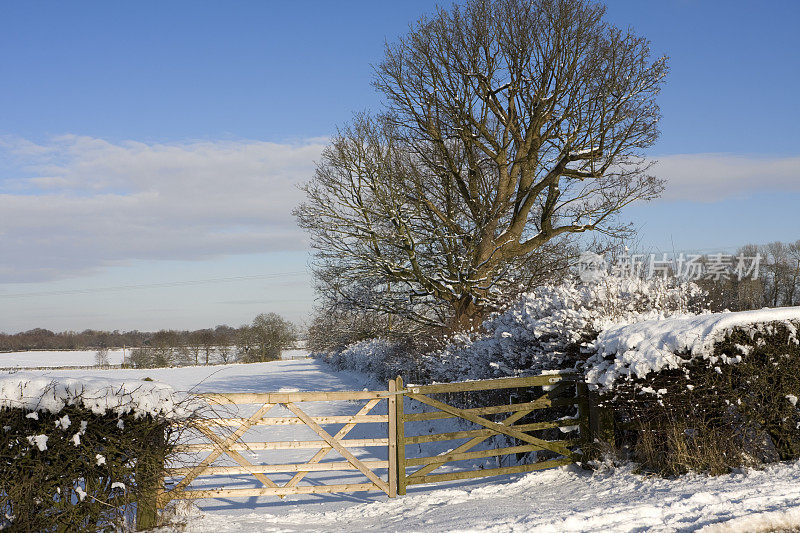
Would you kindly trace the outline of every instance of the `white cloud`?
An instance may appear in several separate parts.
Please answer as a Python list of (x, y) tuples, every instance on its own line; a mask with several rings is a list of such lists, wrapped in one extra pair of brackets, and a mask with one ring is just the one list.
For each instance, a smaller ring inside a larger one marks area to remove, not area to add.
[(681, 154), (661, 156), (652, 171), (657, 176), (667, 179), (666, 190), (662, 196), (663, 200), (683, 200), (703, 202), (713, 202), (736, 196), (747, 195), (758, 192), (800, 192), (800, 157), (763, 157), (708, 153), (710, 154)]
[(325, 140), (312, 139), (290, 145), (255, 141), (203, 141), (165, 144), (134, 142), (112, 143), (101, 139), (69, 135), (38, 144), (28, 140), (7, 138), (0, 141), (0, 152), (6, 160), (0, 180), (0, 281), (38, 281), (78, 275), (104, 266), (136, 259), (195, 259), (220, 255), (302, 249), (304, 237), (290, 212), (303, 198), (296, 186), (310, 177)]
[[(0, 282), (50, 280), (89, 273), (101, 267), (138, 259), (196, 259), (225, 255), (303, 249), (305, 236), (297, 227), (290, 211), (303, 199), (297, 185), (312, 176), (315, 161), (323, 148), (326, 139), (310, 139), (300, 142), (283, 144), (253, 141), (200, 141), (176, 143), (112, 142), (96, 138), (68, 135), (38, 143), (18, 138), (0, 138)], [(800, 157), (768, 158), (715, 154), (663, 155), (653, 172), (668, 179), (664, 200), (714, 201), (758, 191), (800, 191)]]

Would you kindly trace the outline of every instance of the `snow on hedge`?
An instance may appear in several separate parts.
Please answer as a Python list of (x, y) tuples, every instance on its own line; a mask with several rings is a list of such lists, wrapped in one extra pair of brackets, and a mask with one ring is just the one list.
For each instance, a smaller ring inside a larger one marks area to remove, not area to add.
[(0, 377), (0, 408), (20, 408), (27, 411), (58, 413), (66, 406), (75, 406), (87, 409), (98, 415), (109, 413), (122, 414), (131, 413), (138, 417), (148, 415), (170, 419), (186, 416), (188, 411), (181, 403), (174, 390), (168, 385), (157, 382), (138, 380), (119, 380), (91, 377), (82, 378), (46, 377), (39, 374), (19, 372)]
[[(607, 328), (600, 333), (593, 346), (598, 351), (588, 362), (586, 378), (591, 385), (612, 388), (615, 381), (627, 377), (643, 377), (649, 373), (665, 369), (674, 369), (697, 357), (711, 357), (714, 344), (720, 340), (735, 327), (752, 327), (756, 325), (774, 322), (784, 322), (795, 335), (797, 330), (791, 321), (800, 321), (800, 307), (787, 307), (738, 312), (729, 312), (646, 321)], [(741, 355), (731, 356), (720, 361), (726, 363), (741, 360)]]
[(609, 326), (685, 314), (701, 307), (703, 292), (696, 284), (680, 280), (656, 278), (648, 280), (607, 275), (588, 285), (576, 279), (544, 285), (524, 294), (506, 310), (493, 316), (483, 324), (481, 331), (458, 335), (444, 348), (422, 355), (411, 353), (390, 340), (376, 339), (355, 343), (338, 352), (323, 354), (324, 359), (338, 368), (366, 373), (382, 381), (402, 373), (406, 378), (427, 381), (448, 382), (536, 374), (546, 370), (575, 368), (581, 361), (580, 347), (594, 339), (598, 332)]
[(453, 381), (534, 374), (547, 370), (573, 368), (581, 362), (576, 350), (596, 336), (598, 332), (612, 325), (682, 315), (699, 308), (703, 293), (696, 284), (678, 280), (657, 278), (648, 280), (607, 275), (588, 285), (577, 280), (566, 280), (560, 283), (541, 286), (523, 295), (505, 311), (494, 316), (483, 324), (485, 333), (469, 336), (463, 335), (442, 351), (431, 354), (429, 362), (432, 378), (438, 381)]

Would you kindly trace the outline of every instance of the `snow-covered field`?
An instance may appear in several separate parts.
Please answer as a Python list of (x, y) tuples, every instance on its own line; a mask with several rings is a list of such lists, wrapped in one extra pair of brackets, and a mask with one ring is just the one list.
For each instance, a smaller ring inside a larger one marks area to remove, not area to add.
[[(36, 351), (6, 352), (0, 353), (0, 368), (21, 368), (75, 366), (92, 366), (96, 364), (95, 357), (97, 350), (74, 350), (72, 351)], [(118, 365), (123, 362), (123, 349), (117, 349), (108, 351), (109, 364)]]
[[(409, 487), (408, 495), (391, 500), (380, 492), (265, 498), (200, 500), (192, 504), (181, 502), (175, 516), (188, 532), (325, 531), (513, 531), (698, 531), (772, 531), (800, 525), (800, 462), (773, 466), (763, 471), (752, 471), (719, 477), (689, 476), (671, 480), (634, 475), (629, 467), (593, 473), (568, 467), (524, 475)], [(254, 392), (292, 389), (307, 390), (356, 390), (378, 386), (359, 374), (336, 372), (322, 362), (309, 358), (266, 363), (155, 369), (84, 369), (36, 371), (43, 376), (93, 376), (129, 380), (147, 377), (170, 384), (177, 390)], [(316, 408), (304, 405), (312, 414), (349, 414), (360, 405), (342, 401), (340, 405), (325, 403)], [(273, 428), (268, 440), (283, 440), (290, 427)], [(247, 478), (231, 480), (239, 486), (256, 486)], [(181, 529), (166, 528), (165, 533)]]
[[(0, 352), (0, 369), (7, 368), (19, 368), (79, 366), (95, 366), (97, 350), (83, 350), (48, 351)], [(115, 349), (108, 352), (109, 365), (120, 365), (126, 357), (130, 355), (130, 350)], [(282, 351), (281, 359), (297, 359), (307, 357), (308, 351), (293, 349)]]

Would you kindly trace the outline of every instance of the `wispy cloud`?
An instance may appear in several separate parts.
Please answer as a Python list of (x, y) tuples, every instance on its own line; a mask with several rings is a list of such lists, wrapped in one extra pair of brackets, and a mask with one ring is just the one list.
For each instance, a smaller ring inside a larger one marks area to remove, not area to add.
[(681, 154), (660, 156), (653, 172), (658, 176), (667, 179), (667, 185), (662, 200), (685, 200), (699, 202), (713, 202), (736, 196), (747, 195), (759, 192), (800, 192), (800, 157), (764, 157), (709, 153), (707, 154)]
[(324, 138), (289, 144), (248, 141), (203, 141), (165, 144), (134, 142), (113, 143), (102, 139), (69, 135), (38, 143), (22, 139), (7, 138), (0, 140), (0, 158), (4, 160), (0, 180), (0, 281), (39, 281), (80, 275), (100, 267), (136, 259), (195, 259), (221, 255), (297, 249), (304, 247), (302, 234), (297, 228), (290, 210), (303, 199), (296, 185), (311, 177), (314, 162), (324, 146)]

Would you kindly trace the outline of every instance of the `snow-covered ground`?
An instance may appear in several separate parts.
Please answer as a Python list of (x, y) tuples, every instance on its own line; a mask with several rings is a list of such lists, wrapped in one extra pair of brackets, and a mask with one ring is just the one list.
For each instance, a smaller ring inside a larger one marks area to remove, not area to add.
[(423, 532), (456, 531), (528, 532), (585, 532), (682, 531), (731, 532), (788, 531), (800, 524), (800, 463), (773, 466), (765, 470), (716, 477), (688, 476), (673, 480), (642, 476), (632, 473), (629, 467), (610, 472), (592, 473), (569, 467), (538, 472), (512, 478), (478, 481), (445, 488), (418, 488), (397, 499), (348, 497), (353, 503), (323, 502), (303, 505), (279, 504), (251, 513), (235, 515), (186, 509), (182, 512), (187, 524), (186, 532), (224, 532), (395, 531)]
[[(408, 495), (391, 500), (379, 492), (264, 498), (199, 500), (193, 503), (179, 501), (176, 520), (184, 523), (187, 532), (338, 531), (525, 531), (694, 531), (705, 527), (707, 531), (771, 531), (800, 526), (800, 462), (773, 466), (763, 471), (752, 471), (719, 477), (689, 476), (671, 480), (635, 475), (629, 467), (595, 473), (569, 467), (522, 475), (409, 487)], [(44, 376), (91, 376), (130, 380), (147, 377), (170, 384), (177, 390), (249, 392), (287, 390), (356, 390), (378, 386), (359, 374), (336, 372), (316, 359), (297, 359), (265, 363), (154, 369), (84, 369), (36, 371)], [(361, 404), (344, 402), (334, 403), (302, 404), (313, 415), (353, 413)], [(282, 440), (299, 426), (272, 426), (267, 440)], [(231, 481), (239, 486), (256, 486), (247, 475)], [(315, 450), (302, 451), (292, 460), (282, 457), (282, 462), (299, 462)], [(357, 473), (335, 473), (344, 483)], [(358, 425), (350, 437), (365, 437), (355, 432), (371, 425)], [(177, 527), (164, 529), (165, 533), (181, 530)]]

